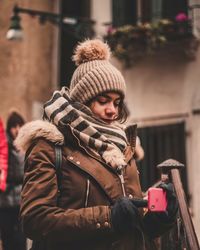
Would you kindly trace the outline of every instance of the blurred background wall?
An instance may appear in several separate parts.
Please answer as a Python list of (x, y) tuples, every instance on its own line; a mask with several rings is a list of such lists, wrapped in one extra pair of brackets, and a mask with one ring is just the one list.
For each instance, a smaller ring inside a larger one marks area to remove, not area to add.
[[(21, 15), (22, 20), (21, 21), (24, 32), (24, 37), (23, 41), (8, 41), (6, 38), (6, 33), (10, 24), (10, 18), (12, 14), (12, 10), (16, 2), (14, 0), (6, 1), (2, 0), (0, 4), (0, 9), (1, 13), (0, 18), (1, 27), (0, 32), (0, 49), (1, 53), (0, 60), (0, 84), (1, 88), (0, 92), (1, 108), (1, 115), (5, 121), (8, 114), (9, 108), (18, 108), (24, 117), (29, 120), (33, 119), (39, 111), (41, 103), (43, 103), (50, 95), (56, 84), (57, 58), (55, 50), (57, 45), (56, 38), (58, 37), (57, 30), (53, 25), (48, 23), (44, 25), (39, 24), (37, 18), (24, 15)], [(17, 2), (21, 7), (49, 11), (55, 11), (57, 7), (54, 1), (47, 0), (41, 1), (37, 0), (31, 1), (23, 0)]]

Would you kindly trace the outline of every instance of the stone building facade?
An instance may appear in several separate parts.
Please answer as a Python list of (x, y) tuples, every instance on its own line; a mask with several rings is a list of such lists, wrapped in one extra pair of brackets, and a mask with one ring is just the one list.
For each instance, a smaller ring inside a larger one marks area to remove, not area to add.
[[(0, 21), (1, 25), (0, 34), (0, 49), (1, 53), (0, 60), (0, 86), (1, 84), (0, 96), (1, 116), (5, 122), (9, 112), (12, 108), (19, 110), (26, 120), (30, 120), (39, 115), (38, 113), (42, 103), (47, 100), (55, 87), (56, 83), (56, 66), (57, 60), (55, 54), (55, 50), (57, 34), (58, 32), (56, 27), (48, 23), (41, 25), (36, 17), (35, 18), (24, 14), (20, 15), (21, 19), (21, 23), (24, 33), (24, 37), (22, 41), (8, 41), (6, 38), (6, 33), (10, 24), (10, 18), (12, 14), (12, 10), (16, 2), (12, 0), (10, 1), (2, 0), (0, 7), (1, 14)], [(46, 0), (42, 1), (36, 0), (32, 1), (28, 0), (22, 0), (17, 2), (20, 7), (52, 12), (56, 11), (55, 1)]]

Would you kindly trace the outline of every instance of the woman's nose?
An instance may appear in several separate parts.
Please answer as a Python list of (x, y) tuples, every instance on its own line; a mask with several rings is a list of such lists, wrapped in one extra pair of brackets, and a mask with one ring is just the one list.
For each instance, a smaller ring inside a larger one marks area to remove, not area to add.
[(117, 111), (115, 106), (114, 103), (113, 104), (112, 102), (108, 104), (106, 111), (106, 113), (111, 115), (112, 114), (116, 114), (116, 110)]

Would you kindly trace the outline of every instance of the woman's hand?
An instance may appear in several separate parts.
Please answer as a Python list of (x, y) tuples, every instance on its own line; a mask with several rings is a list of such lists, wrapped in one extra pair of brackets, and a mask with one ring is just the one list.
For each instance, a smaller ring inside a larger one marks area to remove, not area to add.
[[(162, 188), (166, 193), (167, 203), (167, 207), (166, 211), (163, 215), (163, 217), (168, 217), (165, 219), (174, 219), (172, 218), (176, 217), (178, 210), (178, 203), (174, 190), (173, 184), (171, 183), (161, 183), (159, 186), (159, 188)], [(160, 213), (161, 215), (162, 217), (162, 213)]]
[(114, 231), (121, 233), (123, 233), (131, 230), (139, 225), (140, 221), (140, 216), (137, 208), (130, 199), (126, 197), (121, 197), (123, 198), (120, 198), (116, 201), (111, 210), (111, 221)]
[(158, 186), (158, 187), (163, 189), (166, 193), (167, 201), (167, 208), (165, 212), (150, 212), (150, 211), (146, 213), (143, 219), (143, 227), (147, 234), (150, 238), (154, 238), (159, 236), (163, 234), (172, 228), (176, 220), (176, 216), (178, 211), (178, 202), (174, 191), (173, 184), (171, 183), (163, 183)]

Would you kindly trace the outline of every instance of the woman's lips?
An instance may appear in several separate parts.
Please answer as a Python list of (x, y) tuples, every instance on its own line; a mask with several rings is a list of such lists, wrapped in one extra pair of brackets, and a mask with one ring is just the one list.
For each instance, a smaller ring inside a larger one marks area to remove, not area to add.
[(104, 122), (109, 124), (113, 122), (113, 119), (102, 119)]

